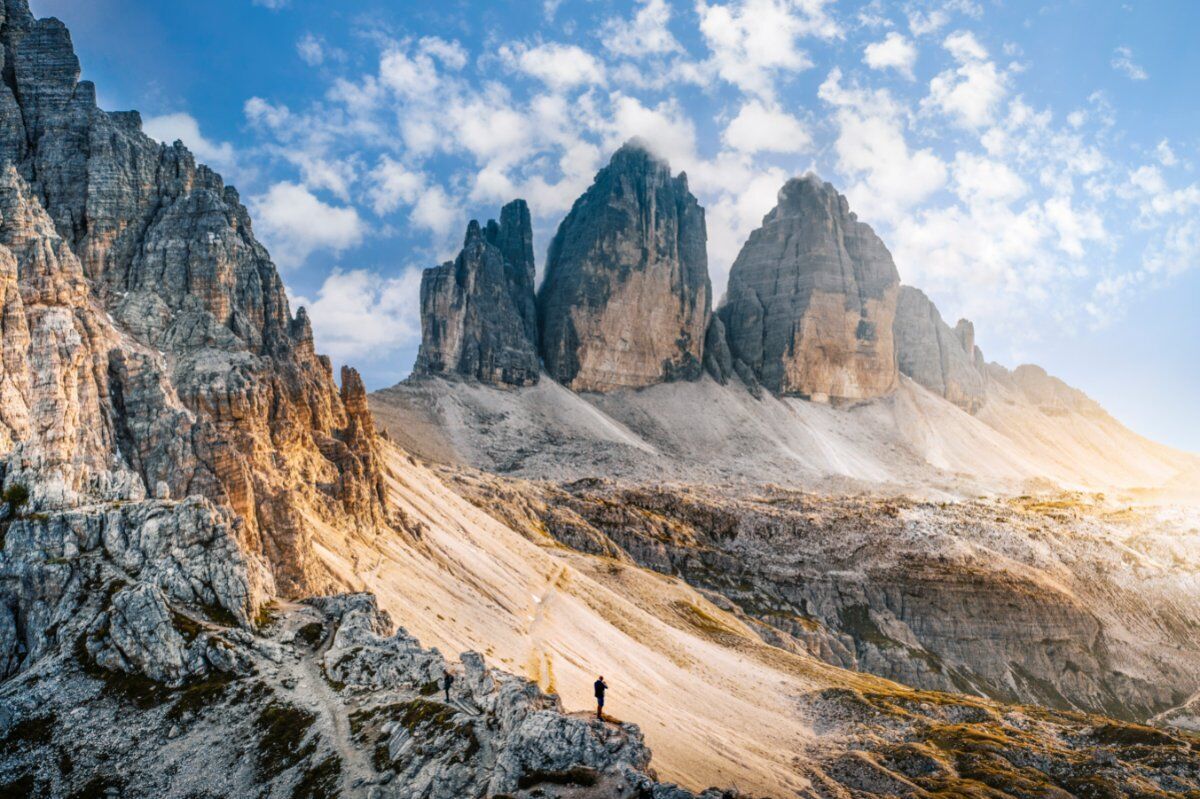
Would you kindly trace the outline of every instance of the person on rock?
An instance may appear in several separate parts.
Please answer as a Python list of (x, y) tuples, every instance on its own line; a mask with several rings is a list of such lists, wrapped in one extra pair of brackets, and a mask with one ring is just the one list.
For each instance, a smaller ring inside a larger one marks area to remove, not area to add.
[(444, 669), (442, 683), (442, 688), (444, 689), (446, 702), (450, 703), (450, 690), (454, 680), (454, 678), (448, 670)]
[(603, 708), (605, 700), (605, 693), (608, 687), (602, 674), (594, 683), (594, 691), (597, 702), (597, 718), (603, 719)]

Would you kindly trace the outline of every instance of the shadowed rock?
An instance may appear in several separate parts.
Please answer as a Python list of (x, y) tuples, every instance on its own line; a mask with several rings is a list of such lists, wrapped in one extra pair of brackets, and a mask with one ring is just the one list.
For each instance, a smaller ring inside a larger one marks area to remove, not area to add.
[(530, 214), (524, 200), (515, 200), (502, 208), (500, 224), (490, 220), (484, 229), (475, 220), (469, 224), (462, 249), (456, 260), (424, 271), (421, 286), (422, 341), (414, 370), (415, 374), (465, 377), (497, 385), (534, 385), (539, 377), (539, 361), (536, 345), (536, 311), (533, 286), (535, 272)]
[(701, 374), (704, 340), (711, 309), (711, 286), (707, 269), (705, 213), (689, 190), (685, 174), (672, 177), (668, 164), (650, 153), (641, 143), (634, 141), (622, 146), (565, 218), (550, 246), (545, 280), (538, 297), (542, 354), (548, 372), (559, 382), (577, 391), (608, 391), (620, 388), (637, 388), (677, 379), (694, 380)]
[(903, 285), (899, 292), (894, 328), (895, 344), (900, 371), (931, 391), (942, 396), (971, 413), (978, 411), (985, 399), (985, 375), (976, 360), (973, 324), (961, 319), (953, 330), (944, 322), (936, 307), (922, 291)]
[(778, 394), (803, 396), (817, 400), (864, 400), (888, 394), (898, 384), (892, 330), (899, 279), (889, 252), (873, 231), (850, 211), (845, 198), (811, 175), (790, 180), (779, 192), (777, 206), (764, 219), (762, 227), (752, 233), (732, 267), (726, 302), (720, 311), (734, 360), (743, 362), (765, 387)]

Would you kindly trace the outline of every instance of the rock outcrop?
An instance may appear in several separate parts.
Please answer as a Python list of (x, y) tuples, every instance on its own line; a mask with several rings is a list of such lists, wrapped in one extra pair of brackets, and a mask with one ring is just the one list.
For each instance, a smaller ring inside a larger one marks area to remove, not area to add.
[(986, 374), (981, 353), (977, 351), (974, 341), (974, 326), (964, 318), (952, 329), (944, 322), (936, 307), (922, 291), (908, 286), (900, 287), (893, 330), (899, 371), (936, 394), (944, 397), (970, 413), (976, 413), (986, 399)]
[(535, 270), (530, 212), (524, 200), (516, 200), (503, 207), (499, 224), (492, 219), (484, 229), (474, 220), (468, 226), (463, 247), (456, 260), (424, 271), (420, 288), (422, 340), (414, 370), (414, 374), (464, 377), (495, 385), (522, 386), (536, 383), (540, 373), (534, 288)]
[(96, 107), (94, 85), (83, 80), (67, 29), (57, 19), (34, 20), (25, 0), (5, 0), (0, 10), (0, 398), (0, 484), (29, 495), (0, 522), (0, 661), (6, 674), (49, 652), (82, 646), (95, 664), (172, 683), (214, 667), (222, 653), (191, 638), (156, 633), (179, 607), (212, 608), (246, 624), (257, 606), (276, 591), (292, 595), (338, 585), (313, 552), (311, 518), (349, 532), (368, 532), (387, 522), (373, 424), (358, 373), (346, 369), (339, 391), (328, 360), (314, 353), (311, 328), (302, 309), (293, 318), (277, 271), (257, 239), (236, 191), (182, 147), (161, 145), (142, 133), (137, 112), (109, 113)]
[(720, 310), (733, 358), (746, 364), (761, 384), (776, 394), (800, 396), (820, 401), (857, 401), (883, 396), (895, 389), (898, 377), (892, 331), (899, 277), (889, 252), (869, 226), (858, 221), (845, 199), (829, 185), (810, 175), (788, 181), (778, 194), (778, 204), (750, 236), (731, 269), (727, 298)]
[(711, 305), (711, 285), (707, 271), (705, 213), (688, 189), (686, 175), (672, 176), (668, 165), (635, 141), (622, 146), (565, 218), (550, 245), (545, 279), (538, 296), (541, 351), (548, 373), (572, 390), (604, 392), (621, 388), (639, 388), (667, 381), (699, 378)]

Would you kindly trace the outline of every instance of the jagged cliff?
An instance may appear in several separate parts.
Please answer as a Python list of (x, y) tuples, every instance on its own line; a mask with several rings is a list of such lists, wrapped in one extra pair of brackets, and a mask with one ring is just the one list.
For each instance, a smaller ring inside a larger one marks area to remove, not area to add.
[(422, 340), (414, 370), (415, 374), (461, 376), (496, 385), (522, 386), (537, 383), (541, 371), (537, 345), (537, 323), (534, 290), (535, 269), (530, 213), (524, 200), (516, 200), (503, 207), (499, 224), (492, 220), (482, 229), (475, 220), (468, 225), (463, 248), (456, 260), (423, 272), (420, 292)]
[(892, 329), (900, 278), (889, 253), (870, 227), (858, 221), (845, 199), (829, 185), (810, 175), (789, 181), (779, 192), (777, 205), (750, 236), (731, 268), (727, 297), (719, 311), (733, 358), (749, 367), (758, 381), (777, 394), (794, 395), (824, 401), (872, 399), (892, 392), (898, 381)]
[(67, 29), (56, 19), (34, 20), (24, 0), (6, 0), (0, 15), (2, 125), (0, 132), (0, 474), (5, 489), (28, 498), (5, 506), (0, 564), (0, 678), (43, 655), (79, 644), (93, 663), (174, 683), (222, 665), (221, 651), (205, 638), (186, 641), (161, 630), (173, 603), (206, 608), (245, 624), (267, 596), (326, 590), (338, 584), (313, 554), (308, 517), (327, 520), (349, 533), (370, 531), (386, 521), (376, 439), (363, 385), (354, 370), (344, 369), (339, 391), (327, 360), (315, 354), (307, 316), (290, 314), (283, 286), (235, 191), (179, 144), (164, 147), (142, 134), (137, 113), (106, 113), (96, 106), (93, 84), (82, 81)]
[(694, 379), (700, 375), (704, 342), (712, 300), (707, 264), (704, 212), (688, 189), (686, 175), (672, 176), (668, 165), (635, 140), (619, 149), (563, 221), (550, 245), (544, 281), (538, 295), (541, 350), (547, 371), (561, 383), (576, 391), (607, 391), (620, 388), (639, 388), (671, 380)]
[(934, 305), (922, 291), (908, 286), (900, 286), (894, 326), (894, 338), (900, 372), (971, 413), (977, 412), (986, 399), (986, 366), (982, 354), (974, 344), (974, 327), (967, 319), (960, 320), (953, 330), (947, 325)]

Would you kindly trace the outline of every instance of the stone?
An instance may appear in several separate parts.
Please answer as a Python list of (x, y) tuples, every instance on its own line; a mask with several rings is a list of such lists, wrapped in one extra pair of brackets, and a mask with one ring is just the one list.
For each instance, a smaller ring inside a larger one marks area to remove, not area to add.
[(333, 578), (310, 552), (311, 535), (299, 521), (306, 513), (347, 531), (387, 524), (375, 439), (363, 391), (338, 390), (327, 360), (315, 354), (307, 314), (292, 316), (281, 280), (235, 191), (180, 144), (165, 146), (144, 135), (137, 112), (108, 113), (96, 107), (94, 85), (81, 80), (68, 30), (57, 19), (35, 20), (23, 0), (5, 0), (0, 36), (5, 80), (0, 88), (0, 457), (4, 486), (26, 485), (34, 512), (53, 514), (102, 503), (203, 497), (233, 510), (238, 519), (237, 539), (247, 556), (273, 572), (272, 586), (288, 594), (332, 588)]
[(491, 219), (483, 229), (474, 219), (468, 226), (462, 250), (456, 260), (424, 271), (420, 291), (422, 339), (413, 374), (461, 377), (500, 386), (520, 386), (536, 384), (541, 373), (537, 347), (537, 325), (533, 283), (535, 274), (530, 213), (524, 200), (515, 200), (502, 208), (500, 224)]
[(763, 225), (752, 233), (733, 264), (725, 303), (718, 311), (724, 324), (732, 356), (745, 364), (761, 384), (776, 394), (800, 396), (817, 401), (860, 401), (885, 396), (895, 389), (898, 379), (892, 333), (899, 277), (889, 252), (869, 226), (859, 221), (843, 196), (811, 174), (788, 181), (779, 192), (777, 206), (764, 217)]
[(974, 342), (974, 326), (967, 320), (960, 320), (953, 330), (946, 324), (932, 301), (920, 290), (903, 285), (899, 292), (893, 329), (898, 365), (901, 373), (974, 415), (986, 401), (986, 383), (982, 372), (976, 364), (976, 348)]
[(635, 139), (618, 150), (560, 225), (549, 249), (545, 278), (538, 295), (541, 352), (548, 373), (565, 386), (579, 392), (605, 392), (623, 388), (639, 388), (674, 380), (694, 380), (700, 376), (711, 305), (711, 284), (708, 276), (704, 211), (689, 190), (685, 173), (672, 177), (668, 164)]

